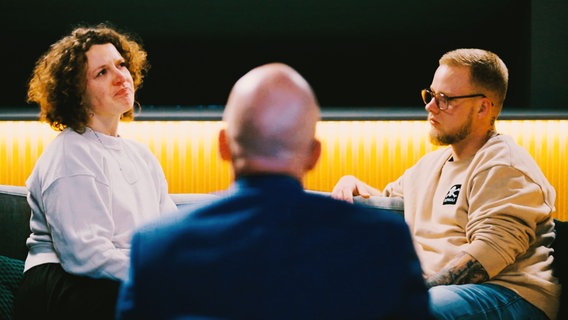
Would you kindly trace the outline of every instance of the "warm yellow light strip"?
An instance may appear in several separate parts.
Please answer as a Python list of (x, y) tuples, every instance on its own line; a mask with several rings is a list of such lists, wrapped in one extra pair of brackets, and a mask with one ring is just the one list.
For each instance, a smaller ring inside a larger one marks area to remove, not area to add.
[[(330, 191), (339, 178), (346, 174), (352, 174), (379, 188), (394, 180), (426, 153), (436, 149), (427, 140), (427, 126), (425, 121), (323, 121), (318, 124), (317, 133), (323, 145), (322, 157), (315, 169), (306, 176), (305, 187), (313, 190)], [(162, 164), (172, 193), (198, 192), (212, 192), (224, 189), (229, 185), (232, 178), (229, 165), (221, 160), (217, 152), (217, 134), (222, 125), (220, 121), (138, 121), (121, 125), (121, 135), (147, 144)], [(557, 191), (556, 217), (568, 221), (568, 201), (566, 195), (568, 191), (568, 165), (566, 161), (568, 141), (568, 120), (502, 120), (497, 122), (498, 131), (513, 136), (519, 144), (531, 153)], [(0, 184), (23, 185), (33, 166), (43, 149), (57, 134), (46, 125), (31, 121), (2, 121), (0, 125)]]
[(179, 121), (157, 122), (134, 122), (121, 124), (121, 134), (141, 142), (147, 144), (160, 161), (163, 167), (171, 192), (175, 193), (196, 192), (214, 192), (228, 187), (232, 178), (229, 165), (221, 160), (217, 152), (217, 135), (223, 123), (216, 121)]
[(414, 163), (424, 154), (434, 149), (427, 139), (427, 129), (425, 121), (326, 121), (318, 123), (317, 134), (322, 142), (323, 151), (321, 160), (314, 170), (307, 175), (305, 182), (306, 188), (319, 190), (330, 191), (341, 176), (351, 174), (361, 178), (371, 185), (381, 188), (401, 175), (410, 165)]

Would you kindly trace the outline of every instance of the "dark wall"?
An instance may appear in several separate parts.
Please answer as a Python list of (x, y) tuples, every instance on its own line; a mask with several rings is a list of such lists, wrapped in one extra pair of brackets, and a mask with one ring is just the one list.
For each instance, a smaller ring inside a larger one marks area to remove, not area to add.
[(566, 18), (568, 14), (568, 0), (532, 0), (531, 17), (534, 22), (531, 26), (531, 59), (532, 63), (531, 76), (531, 108), (543, 108), (568, 110), (568, 22)]
[(510, 69), (510, 87), (507, 105), (516, 108), (530, 108), (531, 72), (531, 0), (428, 1), (392, 0), (387, 1), (369, 0), (289, 0), (285, 1), (233, 0), (137, 0), (117, 1), (103, 0), (86, 2), (73, 0), (47, 1), (2, 0), (0, 7), (0, 40), (2, 44), (0, 59), (3, 63), (0, 106), (25, 106), (26, 84), (36, 59), (55, 41), (79, 23), (93, 24), (108, 20), (119, 28), (139, 35), (148, 51), (152, 67), (138, 97), (142, 105), (223, 105), (233, 83), (243, 74), (253, 67), (267, 62), (282, 61), (296, 68), (311, 82), (323, 106), (397, 106), (422, 107), (418, 91), (429, 85), (439, 57), (446, 51), (460, 47), (480, 47), (493, 51), (501, 56)]

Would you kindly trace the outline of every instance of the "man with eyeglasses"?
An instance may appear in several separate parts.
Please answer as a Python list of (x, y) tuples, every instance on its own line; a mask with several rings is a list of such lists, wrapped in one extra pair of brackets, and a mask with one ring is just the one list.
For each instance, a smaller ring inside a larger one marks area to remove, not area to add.
[(551, 244), (555, 236), (553, 218), (555, 191), (529, 153), (507, 136), (496, 132), (495, 122), (502, 108), (508, 86), (508, 71), (502, 60), (492, 52), (478, 49), (457, 49), (442, 56), (430, 87), (421, 91), (430, 126), (430, 139), (434, 144), (450, 146), (427, 154), (395, 181), (388, 184), (381, 192), (351, 175), (342, 177), (332, 191), (332, 197), (352, 202), (354, 196), (382, 196), (403, 198), (405, 219), (410, 227), (422, 265), (431, 300), (432, 312), (439, 319), (555, 319), (557, 311), (560, 287), (552, 272)]

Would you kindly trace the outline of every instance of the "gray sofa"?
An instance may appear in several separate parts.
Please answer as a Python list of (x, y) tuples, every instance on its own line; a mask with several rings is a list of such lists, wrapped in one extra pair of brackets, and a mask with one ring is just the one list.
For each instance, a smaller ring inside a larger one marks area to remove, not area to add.
[[(25, 187), (17, 186), (0, 185), (0, 319), (12, 319), (12, 311), (13, 297), (22, 275), (23, 267), (23, 261), (27, 254), (27, 248), (25, 242), (29, 234), (29, 220), (31, 212), (26, 199), (27, 191)], [(554, 245), (555, 249), (555, 271), (560, 279), (566, 279), (566, 273), (568, 269), (568, 259), (566, 255), (568, 251), (568, 222), (557, 221), (557, 238)], [(402, 214), (403, 204), (401, 200), (376, 197), (372, 197), (368, 199), (357, 198), (356, 202), (362, 205), (378, 208), (385, 208), (397, 211)], [(171, 194), (172, 198), (179, 207), (189, 205), (199, 204), (213, 200), (219, 196), (212, 194), (206, 194), (189, 193), (185, 194)], [(561, 298), (561, 309), (558, 319), (568, 319), (568, 296), (564, 294)], [(311, 191), (309, 192), (327, 194), (323, 192)]]
[[(25, 187), (21, 186), (0, 185), (0, 256), (8, 257), (20, 260), (24, 260), (27, 254), (27, 249), (25, 245), (25, 241), (29, 235), (29, 222), (31, 211), (26, 199), (27, 191)], [(217, 197), (216, 195), (191, 193), (192, 194), (171, 194), (171, 196), (178, 206), (196, 204), (208, 201)]]

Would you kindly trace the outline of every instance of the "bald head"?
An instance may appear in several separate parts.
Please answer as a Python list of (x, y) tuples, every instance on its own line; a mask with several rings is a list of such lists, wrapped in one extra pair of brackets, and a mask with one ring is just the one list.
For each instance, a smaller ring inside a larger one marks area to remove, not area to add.
[(319, 157), (319, 142), (315, 141), (315, 129), (320, 116), (318, 104), (310, 86), (302, 76), (289, 66), (279, 63), (273, 63), (258, 67), (250, 71), (237, 81), (231, 91), (223, 116), (226, 125), (226, 129), (223, 134), (228, 146), (235, 173), (274, 172), (281, 172), (294, 171), (296, 175), (303, 174), (314, 166), (312, 152), (316, 143)]

